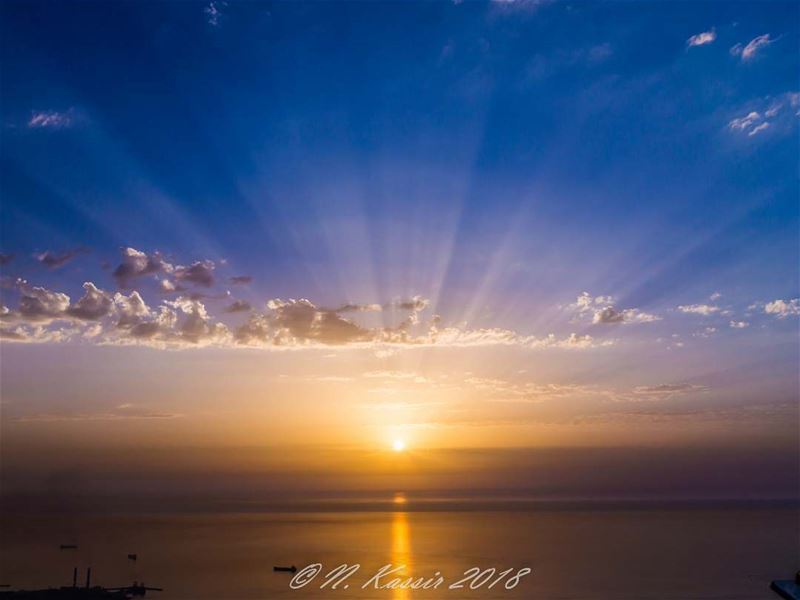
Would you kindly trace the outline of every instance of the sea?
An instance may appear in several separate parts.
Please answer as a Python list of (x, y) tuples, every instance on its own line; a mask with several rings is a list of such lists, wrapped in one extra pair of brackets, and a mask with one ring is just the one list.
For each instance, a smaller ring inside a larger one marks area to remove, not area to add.
[[(91, 567), (91, 585), (114, 587), (139, 582), (164, 590), (147, 592), (147, 597), (162, 600), (332, 598), (348, 599), (471, 598), (573, 600), (622, 600), (673, 599), (765, 600), (778, 598), (769, 588), (771, 580), (793, 578), (800, 565), (800, 512), (794, 503), (691, 503), (665, 504), (614, 502), (585, 504), (578, 502), (467, 502), (416, 503), (400, 494), (386, 503), (313, 503), (294, 510), (288, 506), (250, 506), (222, 511), (153, 510), (88, 514), (84, 512), (27, 514), (18, 511), (0, 516), (0, 583), (7, 589), (32, 589), (72, 585), (74, 569), (78, 569), (77, 585), (85, 585), (87, 568)], [(275, 566), (296, 568), (296, 572), (274, 571)]]

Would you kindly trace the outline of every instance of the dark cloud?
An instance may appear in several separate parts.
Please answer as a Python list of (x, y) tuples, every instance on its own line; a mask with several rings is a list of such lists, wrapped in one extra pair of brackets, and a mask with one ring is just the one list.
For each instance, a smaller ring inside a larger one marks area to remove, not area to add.
[(237, 285), (245, 285), (251, 283), (253, 279), (252, 276), (246, 275), (240, 276), (234, 276), (229, 278), (230, 283)]
[(410, 299), (393, 303), (392, 306), (403, 310), (407, 310), (415, 312), (420, 312), (426, 309), (429, 304), (428, 300), (420, 296), (415, 296)]
[(6, 253), (0, 253), (0, 266), (4, 266), (8, 264), (13, 260), (14, 256), (14, 254)]
[(292, 345), (316, 342), (326, 344), (345, 344), (375, 339), (374, 333), (339, 315), (336, 311), (318, 307), (306, 299), (284, 301), (279, 299), (269, 300), (267, 305), (271, 312), (267, 315), (255, 315), (236, 331), (235, 337), (238, 341), (247, 343), (255, 341), (270, 342), (279, 345)]
[(186, 282), (207, 287), (211, 287), (214, 283), (214, 278), (213, 273), (215, 269), (215, 265), (213, 261), (207, 260), (194, 262), (191, 266), (179, 266), (174, 269), (174, 278), (181, 282)]
[(121, 264), (117, 266), (113, 273), (114, 277), (121, 288), (128, 288), (132, 280), (139, 277), (164, 272), (168, 273), (173, 271), (173, 266), (165, 261), (158, 252), (150, 255), (130, 247), (122, 249), (123, 258)]
[(236, 300), (225, 308), (225, 312), (229, 313), (246, 312), (251, 310), (252, 306), (248, 302), (240, 300)]
[(267, 342), (271, 341), (271, 329), (270, 320), (268, 316), (261, 314), (257, 314), (251, 316), (245, 324), (241, 326), (235, 331), (234, 338), (238, 343)]
[(65, 265), (76, 257), (86, 252), (86, 250), (81, 248), (69, 250), (60, 254), (50, 251), (34, 254), (34, 258), (42, 265), (49, 269), (57, 269)]
[(368, 330), (363, 329), (351, 321), (340, 316), (335, 311), (318, 308), (307, 299), (283, 301), (277, 299), (268, 301), (268, 307), (272, 310), (271, 321), (279, 339), (294, 340), (318, 341), (330, 344), (339, 344), (369, 339)]
[(378, 304), (345, 304), (334, 310), (334, 312), (340, 313), (353, 312), (379, 312), (383, 310), (382, 305)]

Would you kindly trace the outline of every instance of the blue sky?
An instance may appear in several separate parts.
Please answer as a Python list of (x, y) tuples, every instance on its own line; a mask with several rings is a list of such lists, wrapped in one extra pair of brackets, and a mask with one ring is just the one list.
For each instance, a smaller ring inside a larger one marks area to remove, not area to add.
[[(311, 285), (309, 269), (327, 273), (351, 221), (360, 218), (367, 249), (386, 295), (429, 292), (430, 281), (397, 281), (416, 258), (390, 246), (384, 234), (422, 238), (434, 253), (443, 232), (455, 236), (445, 284), (460, 292), (480, 275), (482, 256), (506, 242), (515, 244), (507, 261), (535, 262), (540, 256), (564, 270), (586, 269), (614, 287), (615, 256), (636, 257), (639, 271), (665, 259), (673, 265), (630, 292), (648, 304), (661, 295), (747, 269), (745, 278), (779, 296), (796, 289), (796, 120), (786, 116), (754, 137), (728, 128), (730, 120), (769, 106), (797, 88), (797, 7), (791, 3), (694, 5), (414, 3), (351, 5), (221, 4), (215, 26), (201, 4), (42, 5), (9, 3), (4, 9), (3, 246), (17, 254), (86, 245), (111, 262), (118, 246), (162, 250), (190, 258), (225, 258), (238, 268), (295, 295), (331, 294), (330, 280)], [(764, 34), (775, 40), (746, 62), (729, 51)], [(64, 114), (69, 126), (27, 127), (33, 113)], [(688, 48), (689, 36), (713, 29), (714, 43)], [(542, 268), (529, 282), (503, 282), (507, 287), (537, 286)]]
[[(145, 363), (167, 347), (210, 345), (219, 353), (238, 345), (356, 346), (383, 361), (405, 346), (523, 348), (501, 373), (518, 385), (526, 352), (587, 348), (582, 358), (555, 356), (542, 362), (540, 375), (673, 398), (677, 394), (736, 389), (737, 402), (768, 399), (783, 406), (796, 400), (798, 286), (798, 145), (800, 8), (793, 2), (582, 3), (518, 1), (505, 2), (281, 3), (71, 3), (3, 2), (1, 9), (2, 96), (0, 249), (4, 254), (5, 358), (15, 365), (31, 357), (20, 341), (46, 346), (134, 343), (152, 347)], [(24, 384), (8, 375), (6, 386), (24, 395)], [(133, 291), (148, 305), (136, 313)], [(95, 287), (80, 305), (87, 281)]]

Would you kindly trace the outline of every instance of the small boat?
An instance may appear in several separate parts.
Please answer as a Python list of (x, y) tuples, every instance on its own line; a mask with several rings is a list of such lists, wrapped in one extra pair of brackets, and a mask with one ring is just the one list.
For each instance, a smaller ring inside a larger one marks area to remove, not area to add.
[(292, 565), (288, 567), (282, 566), (274, 566), (273, 568), (274, 572), (289, 572), (294, 573), (298, 570), (297, 569), (295, 565)]

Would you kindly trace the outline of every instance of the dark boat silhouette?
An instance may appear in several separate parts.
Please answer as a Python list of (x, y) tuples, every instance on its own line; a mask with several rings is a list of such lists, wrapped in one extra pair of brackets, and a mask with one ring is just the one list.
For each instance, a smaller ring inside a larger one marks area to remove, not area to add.
[(292, 565), (288, 567), (282, 566), (274, 566), (273, 569), (274, 572), (289, 572), (293, 573), (297, 571), (296, 565)]

